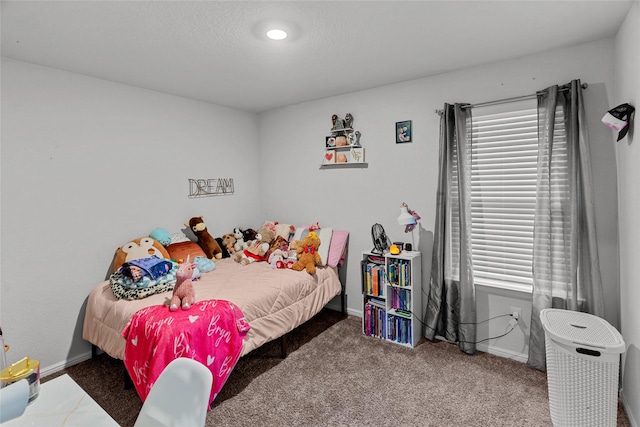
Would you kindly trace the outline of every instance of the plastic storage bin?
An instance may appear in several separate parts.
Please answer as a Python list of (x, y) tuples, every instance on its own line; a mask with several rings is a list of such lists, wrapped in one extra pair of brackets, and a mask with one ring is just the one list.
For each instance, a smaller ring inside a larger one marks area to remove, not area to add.
[(545, 331), (545, 342), (550, 413), (554, 426), (599, 426), (616, 426), (617, 414), (620, 355), (625, 349), (625, 343), (620, 333), (604, 319), (590, 314), (557, 309), (543, 309), (540, 314), (541, 321)]

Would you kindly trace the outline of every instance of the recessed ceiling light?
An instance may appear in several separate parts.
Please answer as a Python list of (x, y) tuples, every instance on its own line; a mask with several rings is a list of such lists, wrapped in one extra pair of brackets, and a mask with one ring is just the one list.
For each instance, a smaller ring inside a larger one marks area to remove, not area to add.
[(287, 32), (281, 29), (270, 29), (272, 30), (268, 30), (266, 34), (268, 38), (272, 39), (273, 40), (281, 40), (286, 39), (288, 35)]

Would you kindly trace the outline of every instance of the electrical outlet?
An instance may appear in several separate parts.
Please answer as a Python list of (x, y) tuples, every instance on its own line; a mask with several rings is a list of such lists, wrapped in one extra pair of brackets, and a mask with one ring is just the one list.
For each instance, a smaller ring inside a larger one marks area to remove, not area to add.
[(522, 314), (522, 308), (520, 307), (512, 307), (514, 306), (510, 307), (510, 314), (512, 315), (513, 319), (517, 321), (521, 318)]

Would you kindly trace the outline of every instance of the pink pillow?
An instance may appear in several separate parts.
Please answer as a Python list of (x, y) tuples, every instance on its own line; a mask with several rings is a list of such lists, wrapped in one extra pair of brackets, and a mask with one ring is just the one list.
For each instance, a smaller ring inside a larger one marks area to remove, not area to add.
[(345, 230), (333, 230), (329, 250), (327, 264), (332, 267), (335, 267), (342, 264), (344, 261), (344, 256), (346, 252), (346, 247), (348, 240), (349, 232)]

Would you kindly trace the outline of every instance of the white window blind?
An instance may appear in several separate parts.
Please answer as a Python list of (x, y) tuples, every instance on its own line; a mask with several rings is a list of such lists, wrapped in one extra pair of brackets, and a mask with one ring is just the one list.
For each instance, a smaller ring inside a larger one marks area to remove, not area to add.
[[(472, 131), (471, 212), (472, 232), (471, 241), (475, 283), (512, 289), (531, 290), (532, 280), (533, 236), (536, 196), (538, 144), (538, 123), (536, 99), (486, 108), (475, 108), (472, 115)], [(558, 117), (557, 124), (563, 127), (563, 121)]]
[[(531, 292), (533, 283), (533, 239), (538, 173), (538, 120), (536, 99), (532, 99), (487, 107), (474, 108), (471, 125), (471, 248), (475, 283), (484, 285)], [(570, 213), (564, 203), (568, 189), (566, 135), (562, 108), (557, 108), (553, 146), (553, 159), (549, 164), (551, 203), (551, 223), (547, 224), (552, 245), (552, 256), (557, 259), (567, 255), (561, 228), (569, 222), (562, 219)], [(459, 248), (460, 231), (459, 227), (458, 176), (458, 153), (454, 146), (451, 156), (452, 171), (449, 177), (451, 195), (448, 206), (451, 244), (446, 255), (451, 261), (450, 265), (452, 277), (458, 280)], [(548, 270), (549, 280), (565, 280), (567, 271)]]

